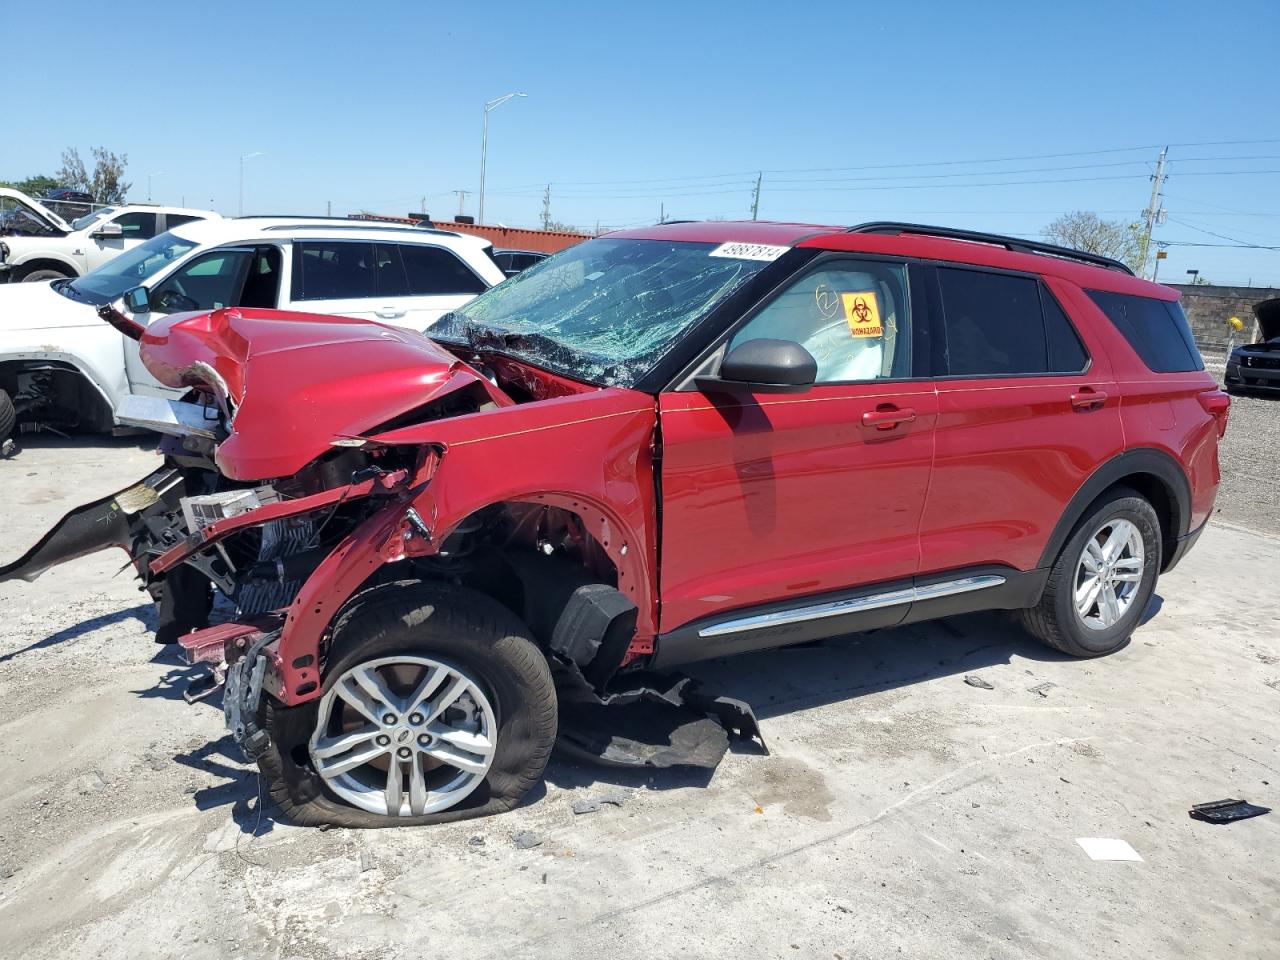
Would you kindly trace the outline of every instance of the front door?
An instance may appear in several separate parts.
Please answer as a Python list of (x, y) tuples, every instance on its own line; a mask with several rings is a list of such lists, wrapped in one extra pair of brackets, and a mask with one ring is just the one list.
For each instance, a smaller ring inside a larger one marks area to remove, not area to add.
[[(735, 623), (761, 606), (794, 603), (801, 609), (852, 588), (896, 581), (909, 587), (920, 561), (918, 530), (930, 476), (937, 402), (933, 382), (919, 377), (928, 359), (916, 341), (906, 264), (882, 259), (841, 259), (821, 261), (763, 305), (731, 334), (727, 349), (754, 338), (788, 339), (803, 344), (818, 362), (817, 385), (801, 394), (754, 393), (706, 394), (692, 389), (665, 393), (660, 397), (662, 529), (661, 560), (661, 630), (664, 635), (690, 624)], [(742, 649), (788, 642), (784, 631), (754, 635)], [(886, 620), (893, 623), (905, 616), (907, 604), (887, 604)]]
[(91, 271), (123, 253), (156, 236), (158, 232), (157, 213), (145, 211), (129, 211), (115, 216), (105, 221), (118, 225), (122, 231), (121, 236), (109, 237), (98, 237), (91, 232), (86, 244), (84, 266), (85, 272)]

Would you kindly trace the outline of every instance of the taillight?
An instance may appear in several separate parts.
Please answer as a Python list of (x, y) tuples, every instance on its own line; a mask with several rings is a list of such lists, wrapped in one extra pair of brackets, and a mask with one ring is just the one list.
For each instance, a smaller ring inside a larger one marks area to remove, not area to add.
[(1203, 409), (1215, 418), (1218, 428), (1218, 437), (1222, 438), (1225, 434), (1227, 426), (1231, 401), (1230, 397), (1225, 392), (1218, 390), (1213, 390), (1198, 395), (1198, 399)]

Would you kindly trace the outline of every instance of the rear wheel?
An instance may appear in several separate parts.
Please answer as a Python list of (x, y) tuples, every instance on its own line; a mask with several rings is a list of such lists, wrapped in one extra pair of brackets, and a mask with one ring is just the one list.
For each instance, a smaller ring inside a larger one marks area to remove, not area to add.
[(272, 797), (295, 822), (361, 827), (427, 824), (500, 813), (514, 807), (540, 778), (554, 744), (557, 716), (555, 689), (546, 660), (513, 613), (483, 595), (462, 589), (420, 584), (392, 584), (353, 604), (339, 619), (320, 699), (292, 709), (269, 703), (261, 719), (273, 742), (260, 764)]
[(1159, 520), (1151, 503), (1129, 488), (1117, 488), (1088, 509), (1063, 548), (1052, 569), (1039, 604), (1021, 612), (1025, 628), (1048, 645), (1075, 657), (1095, 657), (1111, 653), (1126, 645), (1152, 595), (1162, 560)]

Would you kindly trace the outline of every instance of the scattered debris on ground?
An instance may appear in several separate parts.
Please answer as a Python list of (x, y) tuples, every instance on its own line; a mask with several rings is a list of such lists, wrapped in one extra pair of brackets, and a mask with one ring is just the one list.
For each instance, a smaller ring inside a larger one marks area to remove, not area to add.
[(532, 831), (524, 830), (516, 833), (512, 838), (517, 849), (525, 850), (532, 849), (542, 844), (542, 840), (540, 836)]
[(574, 814), (578, 815), (599, 811), (603, 805), (607, 804), (619, 807), (623, 806), (630, 797), (629, 791), (621, 790), (613, 790), (603, 794), (588, 797), (574, 801), (572, 808)]
[(964, 675), (964, 683), (975, 688), (987, 690), (994, 690), (994, 685), (981, 677), (976, 675)]
[(1263, 815), (1270, 812), (1270, 808), (1252, 804), (1242, 799), (1226, 799), (1193, 805), (1188, 815), (1194, 819), (1215, 824), (1223, 824)]
[(1097, 861), (1131, 861), (1142, 862), (1144, 858), (1126, 841), (1121, 839), (1107, 838), (1077, 838), (1076, 841), (1091, 859)]
[(1051, 681), (1046, 681), (1028, 688), (1028, 692), (1037, 694), (1042, 697), (1047, 697), (1050, 690), (1058, 685)]

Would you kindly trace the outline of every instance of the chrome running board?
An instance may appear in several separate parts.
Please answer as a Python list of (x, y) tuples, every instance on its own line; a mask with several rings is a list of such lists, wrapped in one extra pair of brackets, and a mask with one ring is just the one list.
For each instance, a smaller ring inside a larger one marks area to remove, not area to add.
[(709, 638), (821, 619), (965, 593), (997, 586), (1006, 582), (1006, 578), (998, 575), (978, 575), (934, 584), (898, 589), (868, 596), (823, 603), (743, 617), (704, 627), (698, 633), (699, 638)]

